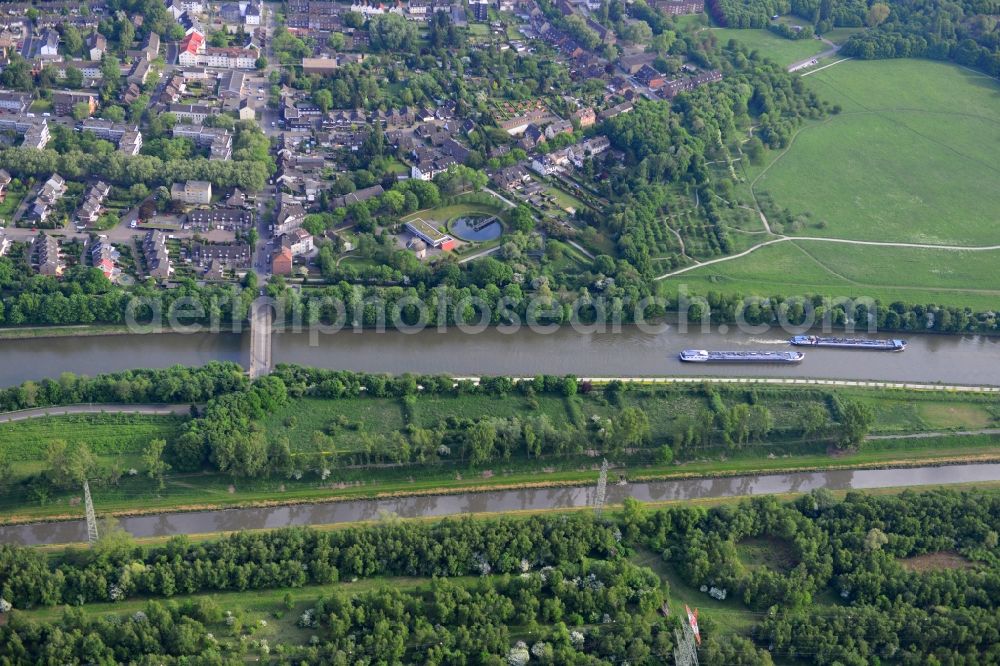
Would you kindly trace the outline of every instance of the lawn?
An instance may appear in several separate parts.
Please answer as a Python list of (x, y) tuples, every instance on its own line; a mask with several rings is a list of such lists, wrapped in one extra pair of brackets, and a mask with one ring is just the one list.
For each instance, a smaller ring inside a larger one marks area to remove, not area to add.
[(709, 292), (755, 294), (759, 296), (820, 294), (833, 297), (872, 297), (887, 302), (895, 301), (965, 305), (981, 311), (995, 309), (1000, 295), (1000, 278), (995, 269), (1000, 257), (1000, 251), (977, 252), (845, 245), (818, 241), (794, 241), (763, 247), (747, 256), (695, 269), (666, 281), (668, 292), (685, 283), (692, 294)]
[(713, 28), (711, 34), (716, 37), (719, 44), (724, 46), (732, 39), (737, 41), (751, 51), (758, 51), (763, 57), (771, 59), (781, 65), (786, 66), (828, 50), (830, 47), (818, 39), (810, 39), (792, 40), (784, 38), (766, 29), (747, 29)]
[(311, 398), (303, 398), (292, 402), (266, 418), (264, 424), (268, 437), (287, 436), (293, 452), (311, 450), (313, 433), (317, 431), (334, 435), (338, 450), (342, 452), (359, 450), (364, 433), (378, 437), (384, 437), (403, 428), (403, 417), (399, 401), (390, 399), (352, 398), (336, 400), (327, 400)]
[(43, 460), (48, 442), (61, 438), (70, 444), (86, 443), (97, 456), (107, 456), (141, 453), (151, 439), (174, 439), (186, 418), (175, 416), (124, 414), (84, 414), (78, 415), (54, 416), (0, 424), (0, 450), (13, 461), (28, 462)]
[(17, 187), (9, 187), (6, 191), (6, 196), (0, 204), (0, 220), (10, 220), (27, 193), (27, 188), (23, 186)]
[(769, 194), (777, 204), (797, 215), (809, 213), (813, 223), (785, 233), (881, 241), (963, 245), (990, 245), (1000, 243), (996, 212), (1000, 209), (1000, 166), (995, 157), (1000, 138), (1000, 85), (984, 76), (951, 65), (921, 60), (849, 61), (808, 76), (805, 80), (821, 97), (842, 107), (842, 113), (800, 129), (789, 148), (757, 175), (753, 190)]

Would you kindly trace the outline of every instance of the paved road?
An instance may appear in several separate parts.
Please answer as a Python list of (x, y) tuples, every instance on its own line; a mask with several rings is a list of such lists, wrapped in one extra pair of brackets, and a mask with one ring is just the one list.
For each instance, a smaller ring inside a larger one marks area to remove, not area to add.
[(0, 423), (7, 423), (51, 416), (60, 416), (78, 414), (114, 413), (156, 415), (190, 415), (190, 404), (79, 404), (75, 405), (47, 407), (0, 413)]
[(815, 55), (796, 62), (788, 66), (787, 71), (792, 72), (805, 68), (813, 64), (817, 64), (819, 60), (835, 55), (840, 50), (841, 46), (834, 43), (826, 39), (819, 38), (826, 44), (832, 48)]
[(1000, 435), (1000, 428), (987, 428), (985, 429), (953, 431), (927, 432), (884, 435), (870, 435), (866, 436), (865, 440), (889, 440), (912, 439), (924, 439), (948, 436), (964, 436), (987, 435)]
[[(847, 380), (800, 378), (761, 377), (679, 376), (641, 377), (579, 377), (578, 381), (599, 384), (615, 381), (640, 384), (678, 384), (701, 383), (790, 385), (873, 388), (882, 388), (961, 393), (1000, 393), (1000, 386), (965, 385)], [(470, 381), (477, 384), (481, 378), (474, 376), (454, 377), (456, 381)], [(533, 379), (528, 377), (513, 377), (514, 382)]]

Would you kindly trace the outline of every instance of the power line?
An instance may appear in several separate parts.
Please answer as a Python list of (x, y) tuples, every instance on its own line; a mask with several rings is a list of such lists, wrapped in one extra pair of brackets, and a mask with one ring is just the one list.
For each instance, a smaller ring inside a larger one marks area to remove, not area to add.
[(92, 546), (98, 541), (98, 532), (96, 518), (88, 481), (84, 480), (83, 486), (84, 488), (85, 508), (88, 539), (88, 543)]
[(608, 470), (608, 463), (606, 459), (603, 459), (595, 495), (595, 515), (599, 517), (603, 510), (606, 497), (607, 476)]

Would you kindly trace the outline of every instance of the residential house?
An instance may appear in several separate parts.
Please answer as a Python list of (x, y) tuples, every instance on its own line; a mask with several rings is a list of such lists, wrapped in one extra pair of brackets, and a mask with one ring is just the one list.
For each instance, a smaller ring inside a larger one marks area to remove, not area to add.
[(242, 97), (245, 88), (246, 72), (235, 70), (228, 70), (222, 74), (219, 80), (218, 95), (221, 99), (233, 98), (238, 99)]
[(244, 22), (246, 26), (257, 26), (261, 25), (261, 14), (260, 7), (252, 1), (247, 6), (244, 15)]
[(246, 269), (250, 266), (251, 254), (249, 245), (245, 243), (194, 243), (191, 250), (191, 259), (198, 266), (204, 269), (210, 268), (214, 264), (218, 264), (224, 268), (232, 270)]
[(207, 181), (195, 181), (191, 180), (183, 183), (174, 183), (171, 188), (171, 199), (192, 205), (203, 204), (207, 204), (211, 203), (212, 189), (211, 183)]
[(38, 149), (43, 149), (49, 141), (51, 137), (47, 121), (44, 119), (37, 121), (33, 119), (28, 119), (33, 121), (28, 123), (23, 133), (23, 139), (22, 146)]
[(552, 139), (559, 134), (564, 133), (571, 134), (573, 131), (573, 126), (571, 121), (565, 120), (557, 120), (551, 123), (546, 127), (545, 134), (546, 139)]
[(606, 109), (599, 114), (599, 118), (602, 120), (606, 120), (617, 116), (626, 113), (633, 111), (634, 107), (633, 102), (624, 102)]
[(291, 275), (293, 268), (293, 256), (290, 247), (281, 246), (272, 256), (272, 273), (275, 275)]
[(246, 232), (253, 228), (253, 213), (247, 210), (235, 208), (217, 208), (213, 209), (198, 209), (188, 212), (187, 223), (192, 230), (199, 231), (222, 230), (234, 232)]
[(139, 154), (142, 144), (142, 137), (141, 133), (138, 129), (129, 130), (123, 134), (119, 141), (118, 147), (118, 151), (129, 156), (134, 156)]
[(33, 263), (38, 273), (42, 275), (53, 276), (59, 276), (63, 273), (65, 266), (60, 253), (59, 244), (56, 238), (40, 232), (33, 241), (32, 250)]
[(203, 34), (196, 31), (187, 34), (180, 44), (178, 52), (178, 64), (182, 66), (192, 66), (202, 64), (198, 58), (205, 52), (205, 38)]
[(376, 185), (371, 187), (365, 188), (334, 199), (333, 204), (335, 208), (342, 207), (346, 207), (351, 204), (363, 202), (376, 197), (380, 196), (384, 194), (384, 190), (381, 185)]
[(84, 92), (62, 91), (57, 91), (52, 94), (51, 98), (55, 115), (68, 116), (72, 115), (74, 107), (78, 104), (85, 104), (88, 110), (88, 115), (92, 115), (97, 110), (97, 101), (94, 95)]
[(288, 232), (301, 226), (306, 215), (305, 210), (300, 203), (286, 194), (282, 194), (279, 200), (279, 204), (274, 226), (274, 234), (277, 236)]
[(59, 58), (58, 51), (60, 40), (59, 33), (53, 28), (49, 28), (36, 38), (34, 43), (36, 50), (35, 57), (44, 60), (53, 60)]
[(94, 31), (88, 40), (89, 54), (90, 60), (95, 61), (100, 61), (107, 50), (107, 40), (100, 32)]
[(656, 52), (641, 52), (639, 53), (620, 57), (617, 64), (630, 75), (635, 75), (645, 66), (651, 66), (658, 56)]
[(10, 247), (11, 243), (10, 239), (6, 237), (6, 232), (0, 227), (0, 257), (2, 257), (6, 254)]
[(584, 128), (592, 126), (596, 123), (597, 115), (592, 107), (584, 107), (586, 108), (579, 109), (572, 114), (572, 119), (578, 121), (580, 128)]
[(710, 70), (712, 71), (703, 72), (691, 77), (686, 77), (667, 82), (663, 87), (661, 94), (666, 98), (671, 98), (682, 92), (693, 90), (702, 85), (722, 80), (722, 73), (718, 70)]
[(4, 201), (6, 197), (6, 188), (12, 180), (10, 175), (5, 169), (0, 169), (0, 202)]
[(666, 79), (662, 74), (650, 65), (644, 65), (635, 75), (636, 80), (640, 83), (654, 90), (661, 88), (666, 84)]
[(145, 83), (150, 70), (150, 63), (144, 55), (134, 62), (127, 76), (127, 83), (132, 84), (141, 85)]
[(157, 279), (167, 279), (173, 272), (169, 256), (169, 251), (166, 244), (167, 235), (160, 231), (153, 230), (146, 233), (142, 246), (143, 254), (146, 262), (147, 274), (151, 277)]
[(6, 91), (0, 91), (0, 109), (11, 113), (22, 114), (27, 112), (32, 102), (33, 97), (30, 93), (25, 93)]
[(300, 256), (312, 252), (314, 248), (314, 240), (312, 235), (304, 229), (299, 228), (291, 231), (283, 235), (280, 241), (281, 247), (288, 247), (291, 251), (293, 257)]
[(232, 2), (228, 3), (222, 4), (218, 11), (218, 15), (224, 23), (236, 24), (242, 22), (243, 14), (240, 8), (239, 4)]
[(51, 212), (51, 209), (60, 198), (65, 194), (67, 187), (63, 178), (57, 174), (53, 174), (41, 187), (35, 201), (31, 211), (31, 217), (42, 222), (46, 220)]
[(92, 225), (97, 222), (103, 209), (103, 202), (110, 191), (110, 186), (102, 181), (99, 181), (90, 187), (86, 194), (83, 202), (76, 212), (75, 219), (76, 226), (84, 227)]
[(210, 106), (197, 104), (170, 104), (166, 110), (184, 122), (200, 125), (207, 116), (218, 114), (218, 109)]
[(146, 59), (148, 61), (153, 61), (158, 57), (160, 45), (160, 38), (158, 34), (154, 32), (150, 32), (146, 38), (141, 49), (142, 54)]
[(107, 236), (101, 235), (93, 245), (91, 249), (91, 262), (94, 267), (102, 271), (109, 280), (116, 281), (121, 274), (121, 270), (117, 266), (117, 262), (121, 255), (108, 240)]
[(499, 188), (509, 192), (520, 188), (530, 177), (526, 169), (521, 164), (516, 164), (499, 170), (492, 175), (492, 180)]

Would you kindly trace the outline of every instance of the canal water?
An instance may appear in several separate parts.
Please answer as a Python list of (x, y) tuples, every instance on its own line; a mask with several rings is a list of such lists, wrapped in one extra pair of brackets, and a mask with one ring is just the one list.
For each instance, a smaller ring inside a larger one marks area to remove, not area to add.
[[(121, 519), (121, 525), (135, 537), (146, 537), (293, 526), (331, 524), (370, 520), (393, 514), (405, 518), (582, 507), (593, 504), (595, 487), (508, 490), (376, 500), (357, 500), (278, 507), (223, 510), (141, 516)], [(835, 490), (922, 486), (937, 484), (970, 483), (1000, 480), (1000, 463), (901, 469), (853, 470), (665, 481), (608, 486), (606, 502), (618, 505), (628, 496), (643, 501), (687, 500), (809, 491), (820, 488)], [(0, 542), (33, 545), (79, 542), (87, 540), (85, 523), (81, 520), (0, 527)]]
[[(617, 332), (581, 333), (565, 327), (548, 334), (523, 329), (510, 335), (493, 329), (471, 334), (452, 328), (447, 331), (427, 330), (416, 334), (343, 331), (335, 334), (279, 333), (273, 336), (273, 361), (356, 371), (396, 373), (447, 373), (462, 376), (497, 375), (530, 376), (540, 373), (606, 377), (670, 375), (784, 377), (1000, 385), (1000, 338), (980, 336), (907, 335), (908, 350), (901, 353), (828, 349), (805, 349), (805, 360), (797, 365), (713, 365), (680, 363), (676, 355), (685, 348), (726, 349), (786, 349), (789, 335), (777, 330), (756, 336), (737, 332), (680, 332), (674, 325), (657, 332), (644, 332), (633, 326), (624, 326)], [(64, 370), (87, 375), (139, 367), (165, 367), (173, 364), (198, 365), (214, 359), (247, 363), (249, 334), (160, 334), (0, 341), (0, 386), (9, 386), (26, 380), (57, 376)]]

